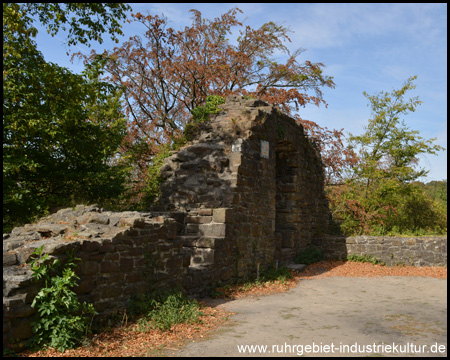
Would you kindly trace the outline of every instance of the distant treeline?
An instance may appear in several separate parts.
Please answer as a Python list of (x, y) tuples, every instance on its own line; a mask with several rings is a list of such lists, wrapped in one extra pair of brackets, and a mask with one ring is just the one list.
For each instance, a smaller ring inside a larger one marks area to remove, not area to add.
[(423, 184), (425, 183), (418, 182), (424, 189), (427, 194), (428, 195), (435, 201), (436, 201), (440, 202), (446, 206), (447, 206), (447, 179), (439, 181), (433, 181)]
[(411, 235), (415, 236), (428, 235), (441, 235), (447, 233), (447, 180), (426, 182), (415, 181), (410, 183), (403, 183), (392, 180), (383, 182), (374, 186), (368, 191), (364, 184), (360, 182), (347, 182), (343, 184), (327, 186), (327, 192), (333, 217), (333, 227), (331, 232), (335, 234), (342, 234), (347, 236), (358, 235)]

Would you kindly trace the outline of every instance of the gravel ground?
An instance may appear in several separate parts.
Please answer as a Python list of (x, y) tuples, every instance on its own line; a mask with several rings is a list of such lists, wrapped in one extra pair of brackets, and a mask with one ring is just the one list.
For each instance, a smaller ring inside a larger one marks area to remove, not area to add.
[[(423, 356), (447, 356), (447, 284), (445, 268), (390, 268), (356, 263), (332, 264), (328, 262), (310, 267), (303, 273), (298, 285), (287, 292), (265, 296), (245, 297), (229, 301), (222, 299), (210, 299), (210, 304), (235, 313), (230, 323), (218, 329), (205, 340), (191, 342), (180, 349), (165, 352), (169, 356), (301, 356)], [(239, 351), (238, 346), (261, 346), (252, 350), (248, 347)], [(409, 276), (395, 276), (396, 272), (405, 275)]]

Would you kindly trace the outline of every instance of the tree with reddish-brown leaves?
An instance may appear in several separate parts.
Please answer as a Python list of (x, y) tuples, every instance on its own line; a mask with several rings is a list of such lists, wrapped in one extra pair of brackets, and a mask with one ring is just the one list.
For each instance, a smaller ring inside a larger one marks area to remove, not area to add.
[(302, 119), (297, 115), (293, 116), (303, 125), (307, 132), (312, 138), (315, 144), (320, 151), (323, 162), (325, 166), (325, 184), (328, 185), (340, 184), (347, 177), (352, 173), (352, 169), (358, 161), (358, 157), (357, 155), (350, 146), (344, 144), (343, 140), (344, 138), (343, 129), (339, 130), (334, 129), (330, 130), (326, 127), (323, 128), (314, 122)]
[[(287, 28), (270, 22), (256, 29), (243, 25), (236, 17), (242, 10), (234, 8), (214, 20), (203, 19), (199, 11), (191, 9), (193, 24), (178, 31), (167, 26), (167, 19), (154, 15), (132, 14), (132, 21), (141, 23), (145, 28), (144, 36), (133, 36), (120, 47), (102, 54), (93, 53), (85, 61), (92, 66), (101, 62), (105, 65), (107, 80), (123, 88), (126, 112), (129, 118), (127, 136), (123, 145), (128, 154), (135, 154), (136, 162), (144, 171), (149, 160), (157, 152), (160, 145), (172, 141), (190, 120), (192, 109), (204, 104), (208, 95), (226, 96), (232, 94), (256, 97), (278, 107), (304, 125), (307, 131), (314, 139), (320, 150), (327, 169), (327, 181), (337, 181), (340, 177), (340, 170), (354, 160), (354, 154), (342, 144), (343, 132), (335, 130), (331, 131), (310, 121), (305, 121), (295, 112), (309, 104), (326, 104), (322, 96), (322, 87), (335, 87), (332, 77), (323, 74), (323, 63), (301, 62), (297, 60), (303, 50), (299, 49), (291, 53), (283, 42), (290, 41)], [(234, 46), (227, 37), (231, 32), (232, 27), (241, 28)], [(288, 55), (285, 64), (274, 61), (274, 53)]]

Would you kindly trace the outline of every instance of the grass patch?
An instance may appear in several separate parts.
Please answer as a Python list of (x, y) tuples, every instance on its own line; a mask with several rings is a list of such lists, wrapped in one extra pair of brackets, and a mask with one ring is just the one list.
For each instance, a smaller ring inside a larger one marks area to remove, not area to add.
[(172, 291), (161, 291), (157, 290), (149, 293), (133, 297), (129, 306), (129, 312), (132, 317), (139, 317), (137, 321), (137, 327), (138, 331), (146, 331), (150, 329), (157, 329), (165, 331), (170, 330), (174, 325), (182, 323), (187, 323), (191, 324), (200, 322), (199, 317), (203, 315), (200, 304), (195, 300), (188, 299), (180, 290)]
[(385, 265), (385, 261), (384, 263), (383, 261), (378, 259), (374, 256), (366, 254), (367, 255), (361, 255), (351, 254), (347, 256), (347, 260), (349, 261), (365, 263), (371, 263), (375, 265), (377, 264), (381, 265)]

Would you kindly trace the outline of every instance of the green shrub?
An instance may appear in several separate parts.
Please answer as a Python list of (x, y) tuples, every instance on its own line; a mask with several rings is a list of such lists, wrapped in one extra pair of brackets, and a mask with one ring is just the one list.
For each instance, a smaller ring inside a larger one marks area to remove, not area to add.
[(200, 309), (200, 306), (196, 300), (190, 300), (179, 290), (174, 291), (159, 290), (137, 296), (133, 297), (129, 305), (129, 312), (132, 316), (145, 315), (139, 319), (138, 323), (140, 330), (144, 331), (149, 328), (164, 330), (170, 330), (173, 325), (181, 323), (195, 323), (200, 321), (199, 317), (203, 315)]
[(193, 118), (193, 123), (198, 123), (205, 122), (209, 120), (209, 115), (218, 113), (220, 111), (217, 106), (225, 103), (225, 99), (221, 96), (214, 95), (206, 96), (205, 106), (199, 106), (195, 108), (191, 111)]
[(45, 286), (40, 290), (34, 299), (31, 306), (37, 309), (38, 315), (38, 319), (32, 323), (32, 327), (34, 335), (31, 340), (32, 345), (40, 348), (46, 346), (55, 348), (62, 352), (79, 344), (84, 336), (89, 332), (89, 324), (93, 316), (97, 314), (92, 304), (80, 303), (75, 293), (71, 290), (76, 284), (78, 277), (74, 271), (75, 265), (74, 261), (79, 259), (73, 257), (73, 253), (68, 253), (68, 259), (62, 270), (61, 265), (58, 259), (51, 260), (48, 254), (42, 254), (43, 246), (33, 252), (35, 256), (31, 263), (31, 268), (33, 272), (33, 277), (38, 280), (44, 279)]
[(299, 252), (294, 259), (295, 263), (300, 264), (304, 264), (309, 265), (324, 260), (324, 255), (321, 250), (318, 249), (314, 247), (309, 247), (304, 250)]
[(366, 254), (364, 255), (350, 254), (347, 256), (347, 260), (349, 261), (365, 263), (371, 263), (375, 265), (376, 264), (385, 265), (385, 263), (381, 260), (378, 259), (374, 256)]
[[(184, 140), (184, 142), (193, 140), (197, 134), (199, 130), (199, 124), (207, 122), (210, 119), (209, 114), (217, 114), (220, 110), (217, 106), (221, 104), (225, 103), (225, 99), (221, 96), (214, 95), (206, 96), (205, 106), (199, 106), (191, 110), (192, 118), (191, 122), (187, 123), (183, 131), (183, 136), (181, 140)], [(180, 143), (180, 138), (176, 141)]]
[(384, 179), (379, 181), (368, 189), (361, 182), (349, 181), (341, 185), (328, 186), (327, 193), (334, 224), (339, 224), (339, 231), (346, 236), (363, 235), (387, 235), (391, 236), (400, 235), (434, 235), (447, 234), (447, 209), (443, 202), (440, 202), (429, 197), (419, 183), (401, 183), (395, 180)]
[(160, 175), (160, 169), (164, 163), (164, 159), (170, 156), (170, 147), (166, 145), (161, 148), (159, 153), (153, 157), (152, 163), (148, 168), (147, 172), (146, 185), (142, 192), (144, 193), (143, 200), (143, 204), (146, 208), (148, 205), (153, 203), (160, 193), (160, 189), (161, 185), (164, 181)]

